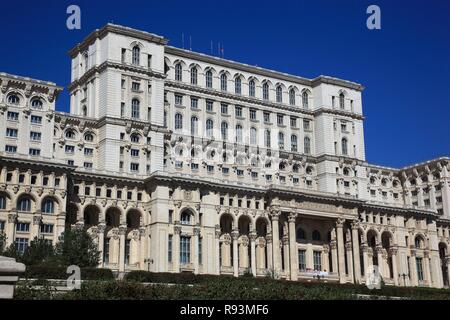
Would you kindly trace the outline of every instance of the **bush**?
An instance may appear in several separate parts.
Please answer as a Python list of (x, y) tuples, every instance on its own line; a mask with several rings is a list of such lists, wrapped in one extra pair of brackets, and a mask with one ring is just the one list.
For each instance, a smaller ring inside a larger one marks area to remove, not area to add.
[(157, 273), (145, 271), (131, 271), (125, 275), (124, 280), (128, 281), (137, 282), (160, 283), (183, 284), (194, 284), (203, 283), (218, 279), (229, 278), (233, 278), (230, 276), (206, 275), (196, 275), (192, 273)]
[[(66, 272), (67, 268), (63, 267), (37, 266), (28, 266), (23, 277), (27, 279), (66, 279), (70, 276)], [(81, 268), (81, 280), (110, 280), (114, 279), (113, 273), (110, 269), (94, 268)]]

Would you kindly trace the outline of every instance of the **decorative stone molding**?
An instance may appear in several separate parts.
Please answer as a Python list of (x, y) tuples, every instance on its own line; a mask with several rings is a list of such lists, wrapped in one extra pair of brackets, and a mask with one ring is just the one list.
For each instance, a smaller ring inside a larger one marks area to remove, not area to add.
[(0, 299), (12, 299), (14, 295), (14, 289), (15, 285), (19, 278), (19, 275), (25, 272), (25, 266), (23, 263), (19, 263), (13, 258), (6, 257), (0, 256)]
[(177, 234), (181, 234), (181, 226), (174, 226), (174, 233)]
[(119, 235), (126, 235), (127, 230), (127, 226), (125, 225), (120, 225), (119, 228)]
[(341, 228), (343, 227), (345, 222), (345, 218), (341, 217), (339, 217), (336, 222), (336, 226), (337, 228)]
[(239, 232), (238, 230), (234, 230), (231, 232), (231, 236), (234, 241), (238, 240), (239, 236)]
[(194, 227), (193, 230), (193, 235), (195, 236), (199, 236), (201, 232), (201, 229), (197, 227)]

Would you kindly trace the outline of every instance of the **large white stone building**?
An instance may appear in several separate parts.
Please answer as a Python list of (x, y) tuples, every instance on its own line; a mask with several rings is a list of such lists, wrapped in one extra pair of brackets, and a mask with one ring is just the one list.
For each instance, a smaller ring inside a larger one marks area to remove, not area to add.
[(0, 228), (7, 236), (7, 245), (14, 244), (22, 251), (34, 237), (41, 236), (55, 243), (65, 227), (87, 228), (98, 244), (102, 259), (98, 265), (119, 272), (141, 269), (157, 272), (184, 272), (239, 275), (249, 272), (257, 276), (271, 275), (292, 280), (311, 278), (314, 271), (321, 271), (329, 281), (362, 283), (373, 265), (377, 266), (386, 284), (441, 287), (449, 285), (448, 250), (450, 238), (450, 158), (446, 157), (399, 169), (368, 164), (365, 160), (361, 84), (324, 76), (308, 79), (168, 46), (164, 37), (116, 25), (109, 24), (92, 33), (69, 52), (72, 62), (70, 93), (70, 114), (55, 111), (55, 100), (62, 89), (53, 83), (0, 73)]

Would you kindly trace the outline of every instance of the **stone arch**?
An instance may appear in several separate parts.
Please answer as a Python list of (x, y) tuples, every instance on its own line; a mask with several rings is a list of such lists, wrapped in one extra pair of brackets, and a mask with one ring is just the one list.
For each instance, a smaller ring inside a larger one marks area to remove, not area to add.
[(376, 229), (372, 228), (371, 228), (367, 230), (366, 237), (367, 245), (370, 247), (375, 248), (380, 242), (380, 238), (381, 240), (380, 234)]
[(15, 209), (16, 207), (17, 211), (20, 211), (19, 208), (21, 201), (26, 198), (30, 200), (30, 208), (29, 212), (35, 212), (37, 209), (36, 205), (37, 205), (38, 200), (36, 196), (34, 194), (30, 193), (22, 192), (16, 198), (16, 204)]
[(98, 225), (101, 211), (101, 208), (97, 205), (93, 204), (89, 204), (83, 208), (83, 215), (84, 223), (85, 227), (89, 228), (93, 226)]
[(425, 249), (427, 246), (426, 238), (424, 234), (420, 233), (416, 233), (416, 234), (414, 237), (414, 245), (416, 249)]
[(222, 213), (219, 217), (219, 222), (221, 233), (230, 233), (235, 229), (236, 223), (235, 219), (231, 214), (227, 213)]
[(253, 227), (253, 222), (250, 216), (248, 215), (241, 215), (238, 219), (238, 226), (239, 234), (242, 235), (247, 235), (252, 231)]
[(105, 214), (105, 219), (106, 227), (109, 228), (118, 228), (120, 225), (122, 219), (120, 218), (124, 216), (123, 210), (120, 208), (115, 206), (111, 206), (106, 209)]
[[(40, 199), (38, 207), (40, 208), (42, 213), (48, 213), (55, 214), (61, 211), (61, 203), (57, 196), (53, 195), (45, 195)], [(53, 208), (49, 208), (49, 207), (46, 202), (47, 200), (51, 200), (53, 203)], [(51, 209), (51, 212), (45, 212), (46, 210), (48, 211), (48, 209)]]
[(258, 217), (255, 222), (256, 228), (255, 226), (256, 233), (258, 237), (265, 237), (269, 232), (269, 224), (270, 226), (268, 219), (263, 217)]
[(189, 225), (195, 225), (197, 221), (199, 221), (197, 213), (197, 211), (193, 208), (189, 206), (185, 206), (179, 210), (178, 219), (178, 221), (182, 222), (183, 218), (183, 215), (189, 215)]
[(134, 208), (130, 209), (129, 209), (126, 214), (126, 224), (128, 229), (137, 229), (141, 226), (142, 214), (138, 209)]

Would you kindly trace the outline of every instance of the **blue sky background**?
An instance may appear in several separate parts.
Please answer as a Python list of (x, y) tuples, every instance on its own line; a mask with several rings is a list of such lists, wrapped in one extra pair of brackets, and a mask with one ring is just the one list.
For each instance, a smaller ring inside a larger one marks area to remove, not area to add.
[[(185, 34), (185, 48), (191, 35), (193, 50), (209, 54), (212, 40), (217, 55), (217, 42), (223, 43), (225, 58), (310, 78), (323, 74), (360, 82), (367, 88), (363, 93), (363, 111), (366, 117), (365, 128), (366, 156), (370, 163), (397, 167), (411, 164), (450, 154), (450, 20), (450, 1), (442, 0), (392, 1), (338, 0), (292, 1), (196, 1), (192, 0), (144, 1), (72, 1), (56, 0), (52, 1), (6, 1), (2, 4), (0, 58), (0, 71), (51, 81), (65, 87), (70, 83), (70, 62), (67, 51), (91, 32), (109, 21), (155, 33), (170, 39), (169, 44), (182, 47), (181, 34)], [(382, 30), (369, 31), (366, 27), (366, 8), (371, 4), (380, 5), (382, 15)], [(81, 6), (82, 18), (82, 30), (67, 30), (66, 25), (66, 9), (71, 3)], [(70, 105), (66, 88), (57, 103), (57, 110), (68, 111)]]

